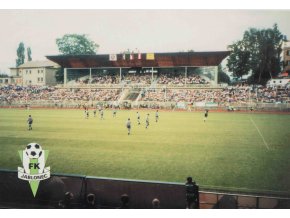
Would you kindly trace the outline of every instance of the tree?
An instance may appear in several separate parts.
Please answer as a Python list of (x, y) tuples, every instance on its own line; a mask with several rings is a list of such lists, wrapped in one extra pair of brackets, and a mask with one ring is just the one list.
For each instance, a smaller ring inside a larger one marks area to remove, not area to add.
[(219, 65), (218, 68), (218, 83), (225, 83), (229, 84), (230, 82), (230, 78), (222, 69), (221, 65)]
[(56, 43), (60, 52), (63, 54), (68, 55), (89, 55), (96, 54), (97, 50), (99, 47), (99, 45), (87, 38), (87, 36), (83, 34), (84, 35), (72, 34), (67, 34), (62, 37), (63, 38), (58, 38), (56, 39)]
[(21, 42), (18, 47), (17, 52), (17, 56), (18, 58), (16, 60), (16, 67), (17, 67), (22, 64), (24, 63), (25, 57), (25, 49), (24, 44), (25, 43)]
[(32, 61), (31, 53), (31, 49), (29, 46), (27, 49), (27, 55), (28, 61)]
[(231, 53), (228, 60), (227, 66), (229, 69), (233, 74), (233, 76), (241, 78), (243, 75), (247, 75), (249, 73), (250, 69), (249, 61), (250, 57), (250, 52), (246, 50), (245, 46), (243, 41), (238, 41), (238, 42), (234, 44), (229, 46), (229, 48), (231, 51)]
[(234, 76), (240, 77), (244, 75), (250, 75), (248, 81), (254, 83), (265, 84), (269, 79), (278, 75), (280, 71), (280, 62), (281, 64), (280, 55), (282, 51), (283, 36), (279, 30), (277, 24), (274, 24), (273, 28), (263, 29), (260, 30), (255, 28), (251, 28), (245, 32), (242, 39), (233, 44), (229, 46), (231, 53), (229, 57), (227, 65), (230, 71), (232, 71)]

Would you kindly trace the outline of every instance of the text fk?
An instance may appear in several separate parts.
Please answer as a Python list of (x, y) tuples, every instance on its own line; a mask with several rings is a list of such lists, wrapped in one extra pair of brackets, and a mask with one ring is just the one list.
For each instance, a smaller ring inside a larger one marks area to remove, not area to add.
[(29, 169), (33, 168), (34, 169), (41, 169), (39, 167), (39, 163), (29, 163)]

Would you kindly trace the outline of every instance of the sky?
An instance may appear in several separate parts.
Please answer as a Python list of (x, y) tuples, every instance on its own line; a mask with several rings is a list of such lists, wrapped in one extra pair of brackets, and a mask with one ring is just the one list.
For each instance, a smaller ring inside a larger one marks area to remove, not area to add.
[(290, 10), (252, 10), (198, 10), (194, 9), (186, 10), (163, 10), (159, 9), (151, 10), (138, 10), (134, 9), (128, 10), (95, 10), (66, 10), (62, 9), (54, 10), (49, 10), (45, 9), (39, 10), (22, 10), (12, 9), (10, 10), (0, 10), (0, 26), (1, 30), (0, 47), (0, 73), (4, 72), (9, 73), (9, 67), (15, 67), (16, 51), (20, 42), (24, 42), (25, 48), (30, 47), (32, 51), (32, 60), (44, 60), (46, 55), (55, 55), (60, 54), (56, 45), (56, 39), (61, 37), (65, 34), (87, 34), (89, 38), (100, 45), (98, 53), (102, 54), (113, 53), (119, 53), (127, 49), (134, 50), (136, 49), (143, 53), (150, 52), (176, 52), (192, 50), (197, 51), (222, 51), (227, 50), (227, 46), (238, 40), (242, 39), (243, 33), (251, 27), (260, 28), (270, 28), (277, 22), (279, 30), (290, 39)]

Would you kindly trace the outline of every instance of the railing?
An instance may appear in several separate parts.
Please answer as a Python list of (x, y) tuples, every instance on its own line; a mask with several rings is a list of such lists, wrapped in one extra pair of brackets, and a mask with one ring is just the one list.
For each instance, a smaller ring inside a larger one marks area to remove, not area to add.
[[(5, 101), (0, 101), (0, 107), (26, 108), (27, 106), (32, 107), (57, 108), (78, 108), (84, 104), (88, 104), (93, 107), (98, 104), (102, 104), (110, 106), (115, 105), (117, 101), (119, 105), (124, 101), (130, 101), (128, 100), (106, 101), (86, 101), (78, 100), (80, 101), (70, 100), (63, 101), (43, 100), (35, 100), (27, 102), (25, 101), (20, 101), (9, 103)], [(187, 102), (178, 102), (144, 101), (139, 101), (134, 101), (134, 108), (155, 109), (157, 108), (170, 110), (175, 109), (186, 110), (191, 111), (200, 110), (206, 108), (210, 108), (210, 110), (222, 110), (226, 111), (230, 108), (225, 104), (219, 104), (200, 102), (191, 104)], [(250, 102), (241, 104), (239, 103), (230, 105), (234, 111), (250, 111), (251, 106), (254, 109), (252, 110), (257, 111), (290, 112), (290, 103), (283, 103), (278, 104), (272, 103), (257, 103)]]
[(79, 83), (63, 85), (61, 84), (57, 85), (58, 88), (82, 88), (86, 89), (95, 88), (116, 88), (129, 87), (148, 88), (153, 87), (156, 89), (168, 88), (173, 89), (171, 88), (178, 89), (183, 89), (190, 88), (195, 89), (193, 88), (200, 89), (205, 89), (220, 88), (224, 88), (224, 87), (220, 85), (202, 84), (159, 84), (155, 82), (152, 84), (136, 83), (132, 83), (128, 84), (123, 82), (122, 83), (114, 84), (88, 84), (77, 84)]

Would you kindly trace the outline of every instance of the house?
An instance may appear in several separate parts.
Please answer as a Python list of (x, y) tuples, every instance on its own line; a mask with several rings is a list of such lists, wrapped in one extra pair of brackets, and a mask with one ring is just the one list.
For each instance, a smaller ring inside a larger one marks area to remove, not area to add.
[(60, 67), (59, 65), (49, 60), (46, 60), (42, 61), (30, 61), (23, 64), (15, 68), (10, 68), (10, 72), (12, 79), (11, 78), (11, 83), (19, 85), (25, 85), (23, 86), (30, 85), (56, 85), (56, 80), (55, 76), (56, 72)]
[(10, 76), (6, 75), (5, 76), (1, 75), (0, 76), (0, 85), (1, 85), (5, 84), (3, 85), (9, 84), (13, 83), (12, 82), (11, 83), (12, 79)]
[(284, 71), (290, 72), (290, 47), (284, 47), (283, 52)]

